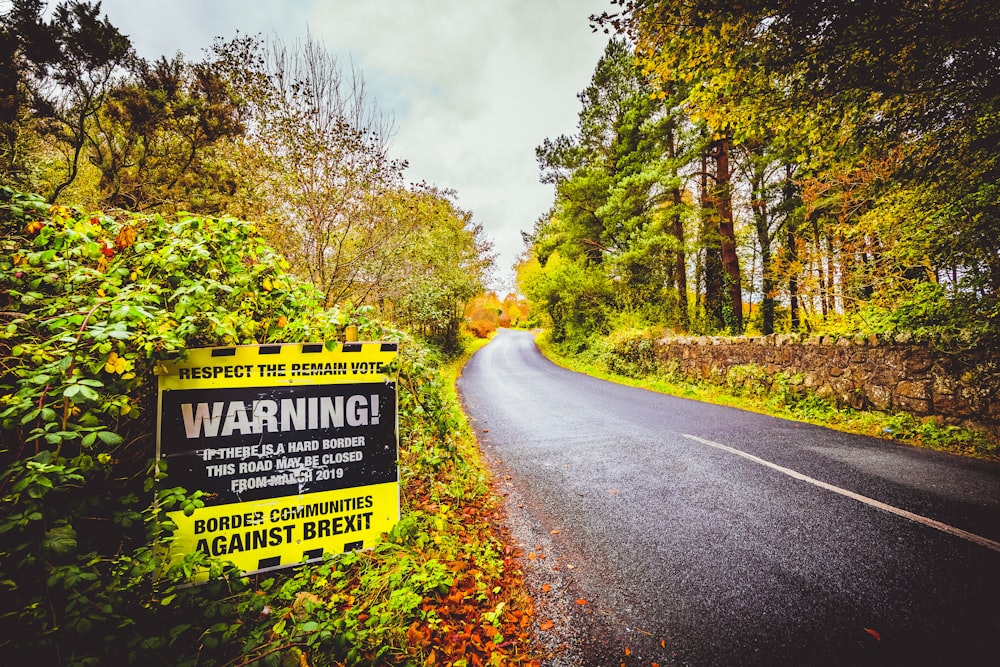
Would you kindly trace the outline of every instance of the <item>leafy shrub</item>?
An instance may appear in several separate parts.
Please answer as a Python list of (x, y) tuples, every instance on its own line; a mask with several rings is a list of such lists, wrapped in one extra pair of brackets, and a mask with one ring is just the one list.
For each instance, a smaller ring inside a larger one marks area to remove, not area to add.
[[(281, 259), (264, 245), (248, 223), (183, 215), (173, 218), (88, 214), (62, 206), (47, 207), (39, 198), (3, 189), (1, 193), (0, 322), (0, 465), (3, 469), (0, 527), (3, 543), (0, 577), (7, 589), (0, 607), (6, 631), (0, 637), (0, 648), (14, 664), (47, 663), (73, 665), (140, 662), (165, 653), (175, 665), (197, 660), (196, 646), (203, 645), (203, 663), (238, 655), (238, 648), (201, 636), (220, 619), (237, 617), (232, 595), (248, 588), (233, 569), (195, 554), (168, 568), (160, 545), (169, 541), (171, 528), (164, 512), (177, 509), (192, 511), (202, 504), (200, 493), (171, 488), (153, 487), (164, 476), (163, 464), (154, 464), (156, 389), (152, 379), (157, 362), (189, 346), (293, 339), (332, 333), (337, 313), (318, 318), (314, 291), (284, 275)], [(201, 565), (222, 579), (206, 588), (180, 589), (177, 585)]]
[[(313, 651), (392, 664), (380, 652), (384, 638), (400, 662), (427, 647), (406, 640), (406, 629), (427, 615), (413, 605), (450, 581), (430, 559), (420, 557), (402, 574), (415, 582), (391, 599), (389, 614), (374, 621), (370, 610), (354, 616), (319, 610), (296, 595), (336, 579), (352, 583), (340, 592), (347, 600), (370, 568), (373, 582), (401, 552), (425, 553), (406, 526), (434, 521), (427, 512), (410, 519), (381, 550), (272, 579), (256, 588), (231, 567), (197, 553), (169, 566), (162, 548), (172, 537), (166, 511), (191, 511), (202, 505), (201, 492), (155, 484), (164, 478), (164, 464), (154, 462), (156, 397), (154, 373), (159, 361), (192, 346), (336, 339), (346, 324), (358, 324), (362, 338), (402, 340), (399, 393), (402, 472), (412, 480), (409, 503), (434, 483), (442, 470), (464, 466), (456, 436), (462, 415), (446, 399), (434, 355), (358, 310), (323, 309), (320, 293), (286, 273), (287, 263), (262, 241), (250, 223), (180, 214), (173, 217), (93, 214), (61, 206), (48, 207), (40, 198), (0, 188), (0, 564), (1, 651), (7, 664), (217, 664), (261, 657), (266, 665), (283, 653)], [(437, 496), (474, 497), (487, 489), (480, 472), (449, 481)], [(214, 580), (205, 586), (182, 586), (197, 568), (208, 567)], [(467, 547), (496, 555), (495, 539), (485, 533)], [(375, 609), (382, 599), (375, 596), (354, 606)], [(456, 546), (447, 557), (456, 562), (467, 555)], [(495, 568), (481, 578), (484, 586), (498, 575)]]
[(659, 329), (625, 329), (613, 331), (606, 339), (607, 344), (601, 359), (603, 363), (610, 372), (630, 377), (640, 378), (656, 374), (660, 371), (660, 364), (655, 355), (655, 342), (662, 333)]
[(932, 418), (921, 419), (906, 413), (897, 413), (890, 416), (885, 423), (884, 432), (892, 437), (918, 443), (932, 449), (955, 451), (980, 456), (996, 458), (1000, 451), (997, 443), (983, 433), (962, 428), (957, 426), (940, 424)]

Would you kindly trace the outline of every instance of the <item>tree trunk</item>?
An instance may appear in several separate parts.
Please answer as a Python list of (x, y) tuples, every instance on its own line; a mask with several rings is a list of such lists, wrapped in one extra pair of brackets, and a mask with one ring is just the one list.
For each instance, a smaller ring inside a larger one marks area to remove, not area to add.
[(728, 295), (726, 311), (728, 315), (726, 325), (732, 333), (737, 334), (743, 331), (742, 294), (731, 201), (731, 172), (729, 164), (729, 137), (719, 140), (713, 150), (716, 161), (716, 199), (719, 218), (719, 232), (721, 239), (721, 251), (725, 284)]
[(701, 245), (704, 259), (703, 263), (704, 307), (706, 322), (710, 330), (718, 330), (724, 327), (722, 295), (723, 288), (722, 267), (718, 229), (715, 220), (710, 192), (708, 187), (707, 156), (703, 156), (701, 175)]
[(788, 279), (790, 321), (790, 328), (791, 332), (797, 332), (800, 326), (799, 313), (798, 277), (793, 268), (798, 259), (795, 231), (794, 203), (795, 195), (795, 187), (792, 180), (792, 165), (786, 165), (785, 172), (785, 179), (782, 195), (783, 199), (782, 206), (786, 213), (785, 225), (786, 231), (786, 251), (789, 264)]
[(826, 289), (827, 282), (825, 273), (821, 240), (821, 235), (818, 221), (814, 216), (812, 220), (813, 234), (813, 242), (815, 249), (815, 263), (821, 310), (824, 322), (827, 318), (829, 311), (828, 297)]
[(757, 239), (761, 258), (762, 288), (761, 314), (762, 318), (761, 332), (766, 336), (774, 333), (775, 302), (773, 292), (773, 280), (771, 274), (771, 237), (769, 231), (767, 204), (763, 199), (763, 184), (759, 181), (755, 183), (753, 198), (751, 205), (754, 217)]
[[(675, 257), (675, 277), (678, 296), (678, 309), (680, 313), (680, 320), (684, 329), (688, 329), (689, 321), (686, 269), (686, 258), (683, 222), (680, 210), (682, 202), (682, 194), (679, 186), (671, 189), (673, 208), (671, 215), (672, 221), (672, 232), (678, 242), (679, 248)], [(668, 137), (668, 149), (671, 165), (676, 158), (676, 149), (674, 133), (671, 128)], [(674, 169), (674, 174), (676, 178), (676, 170)]]

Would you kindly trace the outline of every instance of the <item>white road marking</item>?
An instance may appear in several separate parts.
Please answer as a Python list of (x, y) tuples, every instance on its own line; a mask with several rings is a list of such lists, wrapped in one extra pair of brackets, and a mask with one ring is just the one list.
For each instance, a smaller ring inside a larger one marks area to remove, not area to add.
[(768, 461), (734, 448), (689, 434), (681, 434), (686, 438), (742, 457), (785, 474), (796, 479), (803, 481), (885, 511), (974, 543), (992, 550), (1000, 552), (1000, 543), (939, 521), (892, 506), (869, 497), (838, 487)]

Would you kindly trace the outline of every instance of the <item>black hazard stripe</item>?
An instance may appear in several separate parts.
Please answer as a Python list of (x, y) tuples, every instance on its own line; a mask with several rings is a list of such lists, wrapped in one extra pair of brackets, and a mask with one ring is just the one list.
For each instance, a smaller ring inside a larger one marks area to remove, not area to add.
[(259, 559), (257, 569), (260, 570), (280, 566), (281, 562), (281, 556), (275, 556), (269, 558)]

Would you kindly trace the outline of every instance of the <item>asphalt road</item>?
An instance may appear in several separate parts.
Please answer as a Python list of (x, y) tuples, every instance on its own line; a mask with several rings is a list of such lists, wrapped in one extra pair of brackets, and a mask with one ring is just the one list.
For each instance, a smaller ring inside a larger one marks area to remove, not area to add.
[(540, 356), (529, 333), (503, 330), (467, 364), (457, 386), (507, 502), (509, 519), (536, 602), (540, 635), (550, 653), (548, 666), (700, 665), (1000, 665), (1000, 466), (608, 383), (559, 368)]

